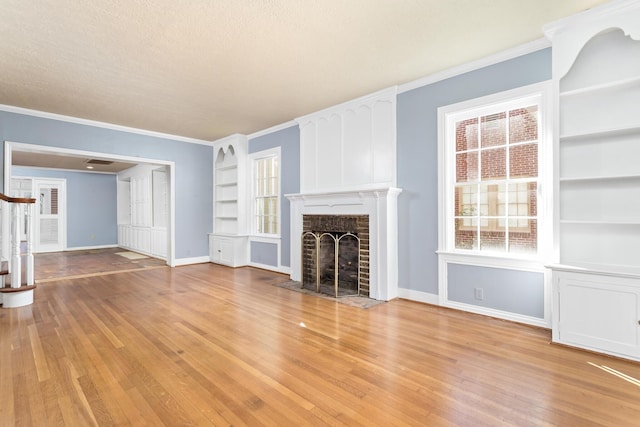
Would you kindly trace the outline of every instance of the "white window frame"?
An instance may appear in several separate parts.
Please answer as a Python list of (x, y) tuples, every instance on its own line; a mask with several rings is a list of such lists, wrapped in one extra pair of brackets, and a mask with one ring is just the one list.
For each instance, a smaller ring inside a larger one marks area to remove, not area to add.
[[(487, 265), (498, 264), (502, 266), (511, 264), (514, 268), (524, 265), (531, 266), (530, 261), (539, 266), (550, 259), (553, 251), (551, 235), (553, 216), (552, 208), (553, 192), (553, 175), (552, 137), (553, 126), (552, 87), (550, 82), (543, 82), (438, 108), (438, 200), (439, 204), (438, 215), (438, 254), (459, 255), (459, 260), (483, 258), (487, 260)], [(538, 176), (537, 197), (538, 237), (537, 252), (528, 254), (460, 249), (455, 248), (454, 206), (455, 164), (455, 144), (450, 144), (451, 138), (450, 131), (453, 121), (457, 121), (461, 115), (473, 112), (479, 115), (485, 115), (500, 110), (506, 110), (522, 102), (533, 101), (539, 104), (538, 141)], [(493, 263), (490, 259), (501, 260)]]
[[(252, 153), (248, 157), (250, 166), (249, 171), (249, 180), (251, 187), (251, 197), (249, 205), (250, 209), (249, 218), (251, 236), (271, 238), (280, 238), (282, 225), (281, 218), (282, 186), (281, 187), (282, 164), (281, 151), (280, 147), (276, 147)], [(256, 163), (260, 160), (271, 157), (277, 158), (278, 172), (277, 216), (277, 233), (272, 234), (266, 233), (259, 233), (256, 225), (255, 216), (257, 192), (255, 171)]]

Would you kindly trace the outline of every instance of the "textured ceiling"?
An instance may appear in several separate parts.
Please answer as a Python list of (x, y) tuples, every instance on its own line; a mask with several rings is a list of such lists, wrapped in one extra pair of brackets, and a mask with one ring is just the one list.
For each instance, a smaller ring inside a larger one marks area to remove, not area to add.
[(543, 37), (542, 25), (605, 2), (599, 0), (194, 0), (1, 0), (0, 13), (0, 104), (9, 105), (211, 141), (234, 133), (252, 133), (290, 120), (296, 117), (397, 84), (403, 83)]

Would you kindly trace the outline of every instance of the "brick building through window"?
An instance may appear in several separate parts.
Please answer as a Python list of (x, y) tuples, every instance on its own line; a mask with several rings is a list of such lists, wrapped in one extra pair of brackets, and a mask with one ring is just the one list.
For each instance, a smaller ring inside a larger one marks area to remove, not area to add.
[(467, 113), (455, 122), (454, 128), (455, 160), (455, 179), (453, 187), (454, 197), (453, 209), (455, 249), (508, 252), (536, 252), (538, 239), (538, 173), (539, 109), (537, 103), (528, 103), (497, 111), (475, 113)]

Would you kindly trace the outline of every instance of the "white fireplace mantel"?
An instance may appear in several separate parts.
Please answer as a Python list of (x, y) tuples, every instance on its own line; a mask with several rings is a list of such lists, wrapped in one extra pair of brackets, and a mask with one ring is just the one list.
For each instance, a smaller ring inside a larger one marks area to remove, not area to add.
[(389, 187), (322, 193), (289, 194), (285, 196), (290, 200), (291, 224), (291, 280), (301, 280), (301, 239), (303, 228), (303, 215), (369, 215), (370, 269), (370, 298), (387, 301), (398, 297), (398, 267), (397, 232), (398, 228), (397, 199), (402, 190), (398, 188)]

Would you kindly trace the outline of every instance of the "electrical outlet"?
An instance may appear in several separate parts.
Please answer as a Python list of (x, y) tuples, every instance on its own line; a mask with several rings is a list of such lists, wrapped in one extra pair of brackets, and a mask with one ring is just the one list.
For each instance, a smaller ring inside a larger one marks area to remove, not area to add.
[(484, 292), (483, 288), (474, 288), (475, 295), (475, 299), (478, 300), (484, 300)]

